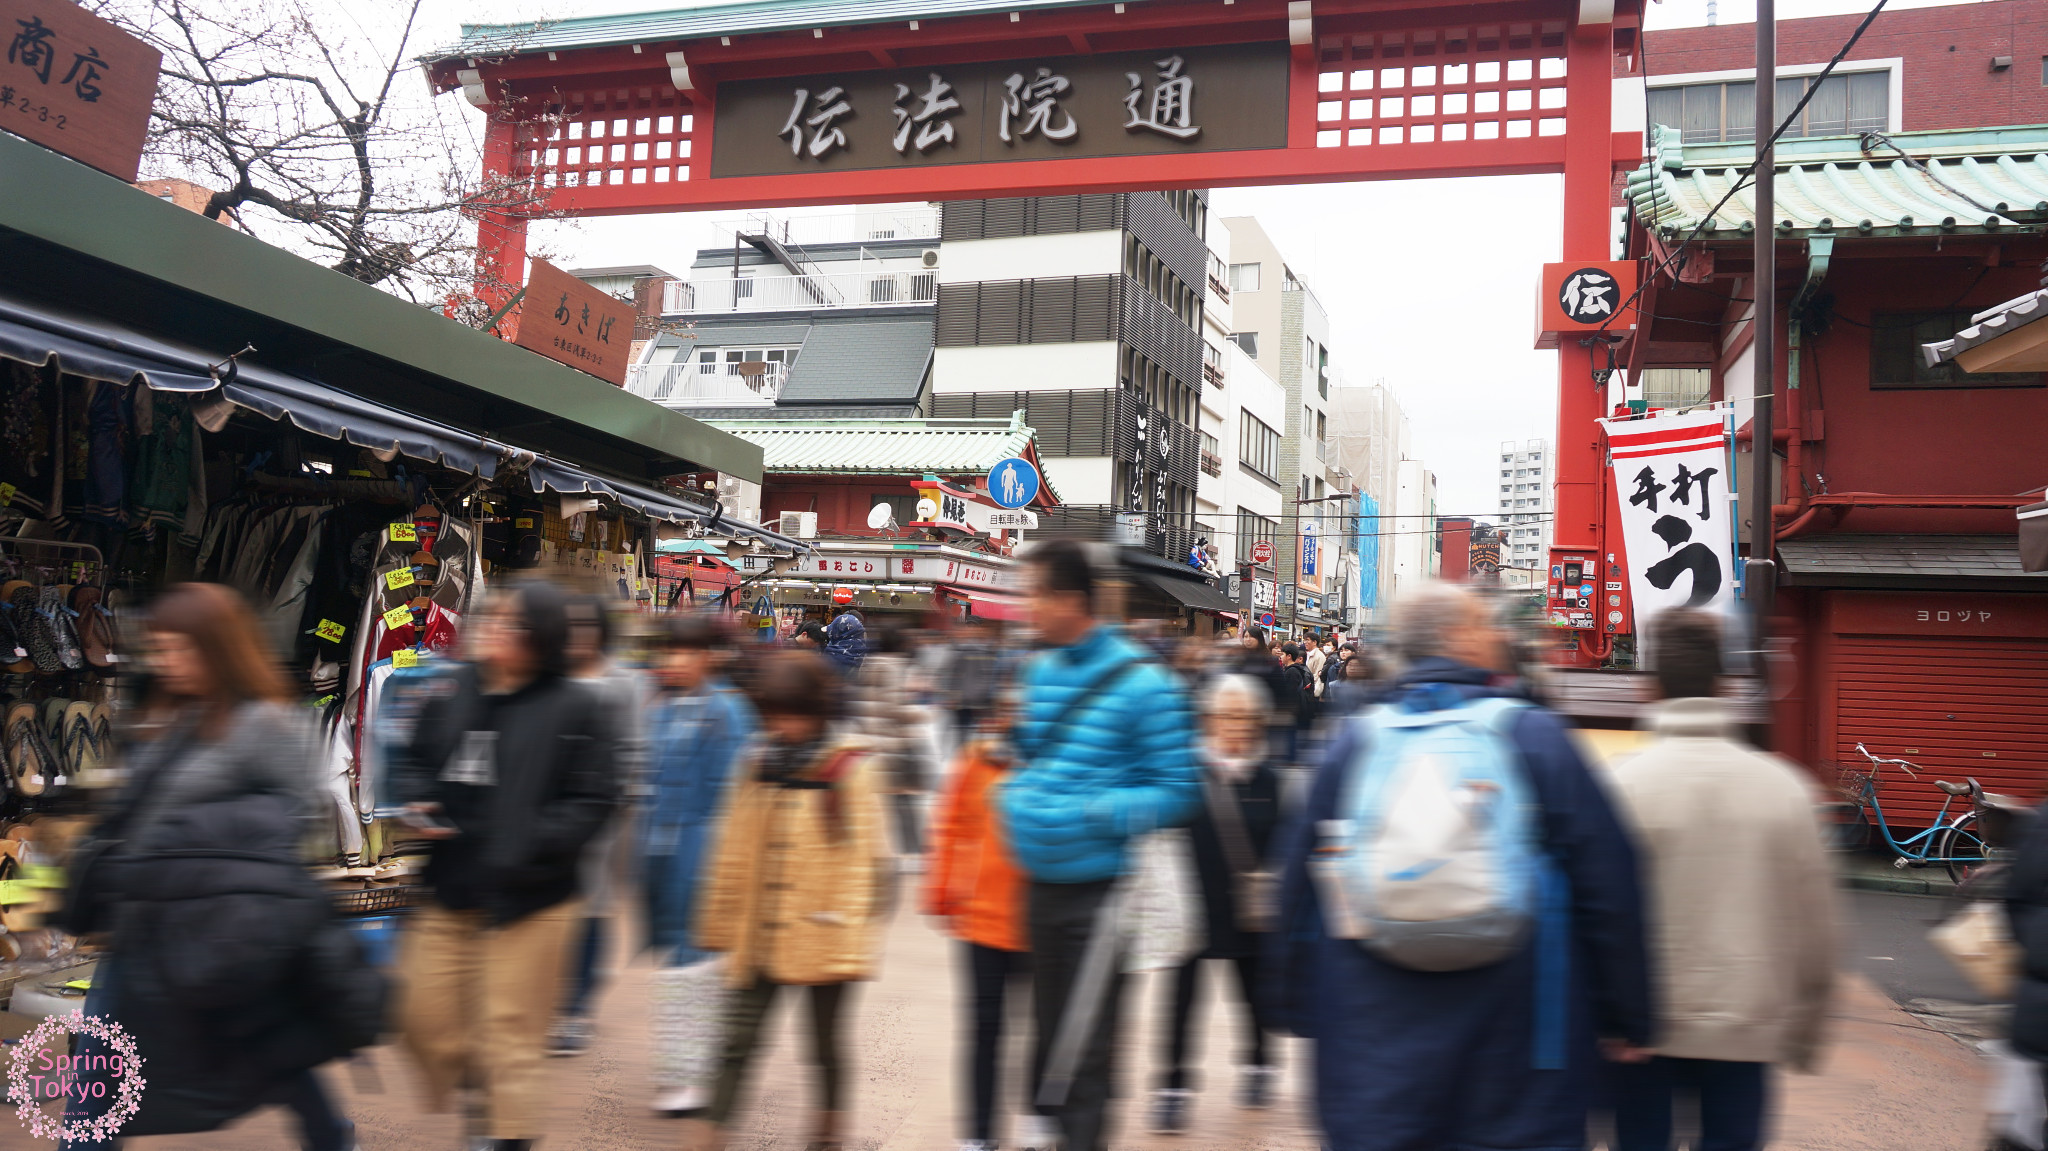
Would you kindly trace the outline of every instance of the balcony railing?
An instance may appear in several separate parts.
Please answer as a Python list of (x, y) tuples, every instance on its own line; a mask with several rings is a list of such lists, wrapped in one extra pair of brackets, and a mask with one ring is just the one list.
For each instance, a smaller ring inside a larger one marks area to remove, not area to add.
[(1230, 303), (1231, 295), (1230, 289), (1224, 281), (1212, 273), (1206, 277), (1209, 291), (1220, 303)]
[(627, 391), (670, 407), (738, 406), (773, 406), (788, 378), (790, 365), (778, 362), (748, 361), (714, 366), (724, 369), (706, 374), (697, 363), (637, 365), (628, 370)]
[(1203, 372), (1205, 381), (1210, 385), (1217, 387), (1224, 387), (1226, 380), (1226, 373), (1222, 365), (1206, 358), (1203, 364)]
[(934, 304), (938, 278), (934, 271), (899, 271), (790, 276), (764, 276), (671, 282), (666, 285), (663, 308), (665, 315), (780, 310), (813, 310)]
[(930, 206), (809, 216), (786, 216), (768, 213), (749, 213), (743, 216), (713, 220), (712, 227), (720, 232), (770, 236), (786, 245), (809, 245), (919, 239), (936, 241), (940, 235), (940, 209)]
[(1222, 474), (1222, 457), (1215, 452), (1204, 450), (1200, 452), (1200, 466), (1202, 473), (1219, 478)]

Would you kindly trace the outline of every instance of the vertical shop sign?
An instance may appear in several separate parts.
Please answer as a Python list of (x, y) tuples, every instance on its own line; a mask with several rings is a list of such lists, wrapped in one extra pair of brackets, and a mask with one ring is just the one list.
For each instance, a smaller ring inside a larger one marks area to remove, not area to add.
[(0, 111), (0, 127), (130, 183), (135, 181), (157, 84), (161, 53), (142, 41), (68, 0), (0, 0)]
[[(1650, 622), (1662, 611), (1683, 606), (1719, 613), (1731, 611), (1735, 605), (1734, 537), (1728, 484), (1732, 438), (1728, 409), (1718, 406), (1710, 410), (1640, 419), (1605, 420), (1613, 477), (1620, 499), (1628, 588), (1636, 612), (1639, 652)], [(1591, 598), (1595, 574), (1585, 574), (1582, 595)]]
[(635, 314), (632, 306), (541, 260), (533, 260), (514, 343), (622, 387), (627, 373)]

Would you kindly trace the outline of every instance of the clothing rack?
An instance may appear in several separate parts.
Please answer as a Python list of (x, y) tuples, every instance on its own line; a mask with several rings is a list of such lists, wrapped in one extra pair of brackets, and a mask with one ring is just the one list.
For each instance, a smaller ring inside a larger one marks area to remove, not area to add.
[(82, 543), (14, 537), (0, 537), (0, 559), (12, 559), (26, 565), (46, 567), (64, 563), (78, 562), (91, 565), (96, 571), (105, 569), (102, 554), (98, 546)]
[(411, 498), (407, 485), (395, 480), (334, 479), (306, 476), (276, 476), (258, 472), (246, 476), (246, 485), (256, 490), (344, 499), (389, 500), (403, 502)]

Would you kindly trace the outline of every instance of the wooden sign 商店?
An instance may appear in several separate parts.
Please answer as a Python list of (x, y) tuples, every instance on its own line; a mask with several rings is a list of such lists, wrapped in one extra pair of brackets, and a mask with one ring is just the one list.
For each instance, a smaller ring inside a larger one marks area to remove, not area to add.
[(0, 40), (6, 47), (0, 58), (0, 127), (130, 183), (135, 181), (155, 93), (161, 56), (155, 48), (68, 0), (0, 0)]
[(532, 262), (514, 343), (622, 387), (628, 368), (635, 316), (634, 307), (541, 260)]

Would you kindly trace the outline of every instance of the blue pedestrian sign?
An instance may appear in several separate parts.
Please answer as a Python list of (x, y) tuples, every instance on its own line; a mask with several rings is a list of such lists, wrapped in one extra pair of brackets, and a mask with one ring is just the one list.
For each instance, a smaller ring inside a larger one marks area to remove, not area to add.
[(1030, 503), (1039, 492), (1040, 476), (1035, 466), (1025, 459), (1013, 457), (999, 462), (988, 472), (987, 485), (989, 493), (998, 505), (1006, 509), (1019, 509)]

